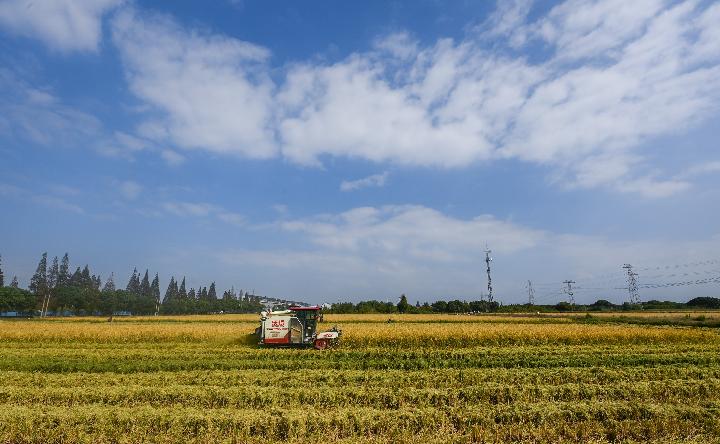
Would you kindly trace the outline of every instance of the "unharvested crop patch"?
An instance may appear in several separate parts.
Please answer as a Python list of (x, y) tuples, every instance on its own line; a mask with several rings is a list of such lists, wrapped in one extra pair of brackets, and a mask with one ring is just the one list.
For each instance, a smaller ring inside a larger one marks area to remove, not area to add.
[(326, 316), (329, 321), (340, 323), (345, 333), (341, 347), (326, 351), (258, 348), (248, 334), (256, 326), (252, 316), (129, 318), (110, 323), (96, 319), (0, 321), (0, 442), (257, 442), (278, 441), (343, 442), (602, 441), (642, 440), (715, 442), (720, 440), (720, 336), (716, 329), (618, 324), (582, 324), (570, 318), (404, 315), (393, 315), (389, 324), (385, 315)]

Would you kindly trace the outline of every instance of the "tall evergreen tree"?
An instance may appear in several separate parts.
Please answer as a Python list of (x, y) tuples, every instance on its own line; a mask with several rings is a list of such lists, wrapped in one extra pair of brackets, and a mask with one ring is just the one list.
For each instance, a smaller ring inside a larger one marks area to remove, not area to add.
[(191, 300), (195, 300), (196, 298), (196, 292), (194, 288), (191, 288), (189, 292), (188, 293), (188, 299)]
[(163, 300), (163, 304), (174, 302), (177, 298), (177, 285), (173, 276), (171, 279), (167, 289)]
[(48, 283), (47, 274), (47, 253), (43, 253), (40, 261), (34, 274), (31, 279), (29, 287), (30, 291), (31, 291), (37, 295), (44, 297), (47, 292)]
[(115, 292), (116, 290), (114, 280), (114, 275), (115, 274), (111, 273), (111, 276), (108, 278), (102, 291), (105, 292)]
[(89, 268), (90, 267), (86, 264), (82, 271), (81, 276), (81, 287), (87, 289), (92, 289), (94, 284), (93, 281)]
[(151, 291), (148, 271), (147, 268), (144, 276), (140, 285), (140, 293), (143, 297), (148, 298), (152, 298), (152, 293)]
[(59, 266), (57, 282), (57, 286), (65, 286), (69, 284), (70, 277), (69, 270), (70, 265), (69, 264), (69, 257), (67, 251), (63, 257)]
[(50, 267), (48, 271), (48, 286), (51, 293), (58, 286), (59, 272), (59, 267), (58, 260), (57, 256), (55, 256)]
[(82, 287), (82, 272), (80, 268), (81, 267), (77, 267), (75, 271), (71, 276), (69, 280), (69, 286)]
[(35, 273), (32, 277), (30, 283), (29, 288), (36, 296), (37, 303), (41, 306), (41, 314), (44, 315), (46, 308), (48, 293), (47, 264), (47, 253), (45, 252), (42, 256)]
[(210, 286), (210, 288), (208, 292), (208, 299), (213, 301), (217, 299), (216, 289), (215, 282), (212, 282)]
[(188, 297), (186, 289), (186, 281), (184, 276), (183, 278), (179, 288), (178, 293), (179, 298), (185, 301)]
[(93, 287), (93, 289), (98, 290), (100, 290), (100, 288), (102, 284), (100, 275), (93, 275), (91, 279)]
[(130, 278), (126, 287), (126, 290), (131, 293), (136, 295), (140, 294), (140, 282), (136, 267), (135, 269), (134, 267), (133, 273)]
[(2, 257), (0, 254), (0, 287), (3, 287), (4, 285), (4, 275), (2, 269)]
[(10, 287), (14, 288), (18, 288), (18, 281), (17, 276), (13, 276), (12, 280), (10, 284)]
[(160, 292), (159, 277), (157, 273), (156, 274), (150, 286), (151, 289), (151, 293), (153, 300), (158, 301), (160, 300)]
[(207, 287), (203, 287), (201, 291), (200, 290), (200, 295), (198, 298), (198, 299), (203, 300), (208, 300), (208, 292)]

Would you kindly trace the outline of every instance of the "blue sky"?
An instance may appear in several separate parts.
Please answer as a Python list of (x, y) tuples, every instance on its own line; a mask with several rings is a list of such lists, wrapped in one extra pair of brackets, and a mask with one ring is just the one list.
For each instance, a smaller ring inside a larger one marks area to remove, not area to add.
[[(560, 289), (563, 279), (577, 280), (576, 301), (626, 300), (622, 263), (635, 264), (641, 284), (680, 282), (720, 276), (718, 212), (720, 197), (720, 3), (709, 1), (601, 1), (413, 2), (155, 1), (6, 0), (0, 3), (0, 242), (4, 271), (26, 285), (41, 253), (69, 254), (74, 265), (88, 264), (105, 278), (113, 271), (122, 286), (134, 267), (159, 272), (164, 286), (172, 274), (187, 277), (190, 286), (216, 284), (311, 302), (396, 298), (402, 292), (419, 301), (452, 298), (477, 299), (485, 289), (484, 245), (493, 249), (495, 296), (505, 303), (524, 301), (526, 280), (533, 280), (541, 303), (566, 299)], [(719, 293), (718, 283), (641, 290), (641, 298), (681, 299)]]

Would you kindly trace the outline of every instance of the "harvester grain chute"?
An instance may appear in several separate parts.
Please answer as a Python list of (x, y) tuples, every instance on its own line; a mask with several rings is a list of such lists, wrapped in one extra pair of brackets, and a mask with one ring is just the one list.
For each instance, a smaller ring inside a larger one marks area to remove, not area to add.
[(259, 344), (265, 346), (282, 346), (286, 347), (293, 346), (312, 346), (316, 349), (321, 350), (338, 344), (342, 332), (335, 326), (331, 330), (317, 333), (318, 322), (322, 319), (319, 306), (307, 307), (292, 306), (288, 310), (278, 311), (262, 311), (260, 325), (255, 332), (259, 340)]

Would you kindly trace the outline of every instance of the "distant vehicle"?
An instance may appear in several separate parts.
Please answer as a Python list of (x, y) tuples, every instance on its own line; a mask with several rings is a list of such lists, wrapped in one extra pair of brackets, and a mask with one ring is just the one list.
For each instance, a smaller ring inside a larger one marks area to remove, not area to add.
[(259, 344), (265, 346), (312, 346), (318, 350), (323, 350), (338, 343), (342, 332), (335, 326), (331, 330), (319, 333), (317, 331), (317, 324), (322, 319), (321, 308), (317, 306), (308, 307), (292, 306), (288, 310), (278, 311), (262, 311), (260, 325), (255, 332), (259, 340)]

